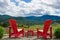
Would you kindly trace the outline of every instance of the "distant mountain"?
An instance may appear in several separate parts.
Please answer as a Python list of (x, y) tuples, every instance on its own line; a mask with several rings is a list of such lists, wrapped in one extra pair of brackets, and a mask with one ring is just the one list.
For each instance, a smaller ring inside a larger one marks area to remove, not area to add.
[(26, 17), (26, 19), (36, 21), (44, 21), (50, 19), (54, 21), (54, 20), (58, 20), (56, 21), (60, 20), (60, 17), (58, 16), (46, 15), (42, 15), (44, 16), (40, 16), (38, 17), (32, 16)]
[(19, 24), (24, 24), (28, 25), (31, 24), (31, 25), (35, 24), (39, 24), (41, 22), (34, 21), (27, 19), (25, 18), (27, 17), (14, 17), (6, 15), (0, 15), (0, 24), (1, 22), (6, 23), (10, 23), (8, 22), (10, 18), (11, 19), (15, 19)]
[(20, 21), (27, 20), (23, 17), (14, 17), (6, 15), (0, 15), (0, 22), (6, 22), (10, 19), (14, 19)]
[(13, 19), (17, 20), (18, 23), (23, 24), (38, 24), (45, 21), (46, 20), (50, 19), (54, 21), (60, 21), (60, 17), (58, 16), (45, 15), (37, 17), (33, 16), (25, 17), (14, 17), (6, 15), (0, 15), (0, 22), (4, 22), (4, 23), (8, 22), (9, 19)]

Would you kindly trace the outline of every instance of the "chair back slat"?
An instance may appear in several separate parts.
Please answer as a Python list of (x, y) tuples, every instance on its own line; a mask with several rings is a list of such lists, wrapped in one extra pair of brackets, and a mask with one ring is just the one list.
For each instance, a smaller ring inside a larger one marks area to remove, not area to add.
[(17, 28), (18, 29), (17, 25), (16, 20), (12, 19), (9, 20), (10, 25), (13, 30), (14, 33), (17, 33), (18, 32)]
[(53, 20), (47, 20), (44, 22), (44, 26), (43, 33), (47, 33), (51, 25), (52, 21)]

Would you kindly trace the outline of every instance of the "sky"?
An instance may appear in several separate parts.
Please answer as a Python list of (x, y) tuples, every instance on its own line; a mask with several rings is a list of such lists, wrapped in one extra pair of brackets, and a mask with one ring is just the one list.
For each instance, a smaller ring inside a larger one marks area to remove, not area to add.
[(0, 15), (8, 15), (16, 17), (20, 16), (24, 17), (29, 16), (40, 16), (47, 15), (60, 16), (60, 0), (0, 0)]

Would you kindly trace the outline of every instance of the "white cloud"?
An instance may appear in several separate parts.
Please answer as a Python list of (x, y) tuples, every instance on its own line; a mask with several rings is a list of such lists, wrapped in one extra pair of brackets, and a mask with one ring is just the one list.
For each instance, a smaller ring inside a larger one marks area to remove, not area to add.
[[(23, 1), (19, 0), (14, 0), (17, 1), (15, 2), (11, 2), (10, 0), (0, 0), (0, 14), (4, 14), (12, 16), (32, 16), (30, 15), (35, 16), (47, 15), (45, 14), (51, 15), (60, 16), (60, 3), (59, 5), (60, 1), (58, 0), (32, 0), (31, 2), (27, 3)], [(16, 2), (17, 2), (18, 2), (19, 3), (17, 7), (16, 4)]]

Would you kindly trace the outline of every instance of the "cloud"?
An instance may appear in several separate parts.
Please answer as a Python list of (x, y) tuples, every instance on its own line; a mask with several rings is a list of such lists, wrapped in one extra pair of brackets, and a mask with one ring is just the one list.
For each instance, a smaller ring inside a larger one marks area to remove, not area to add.
[(47, 15), (51, 15), (60, 16), (60, 0), (31, 0), (31, 2), (28, 2), (28, 3), (24, 1), (18, 0), (12, 0), (14, 1), (8, 0), (0, 0), (0, 15), (8, 15), (17, 17), (18, 16), (36, 16)]

